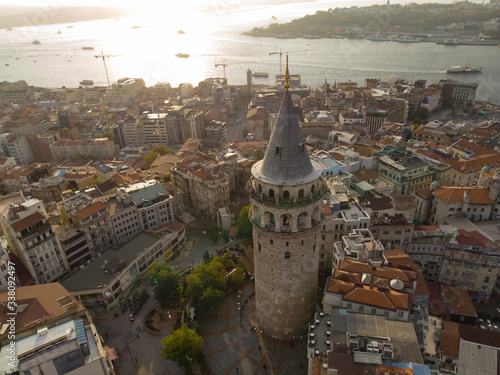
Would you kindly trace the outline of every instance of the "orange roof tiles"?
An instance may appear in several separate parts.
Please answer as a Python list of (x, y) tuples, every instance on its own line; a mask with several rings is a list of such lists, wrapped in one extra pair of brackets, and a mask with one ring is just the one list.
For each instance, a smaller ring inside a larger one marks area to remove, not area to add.
[(455, 238), (458, 243), (462, 245), (476, 246), (480, 246), (495, 249), (500, 249), (500, 246), (486, 237), (480, 233), (476, 231), (467, 231), (463, 229), (458, 229), (459, 234)]
[(106, 208), (107, 206), (105, 203), (101, 202), (96, 202), (84, 208), (77, 213), (78, 217), (83, 220), (84, 219), (89, 216), (100, 211), (101, 210)]
[(11, 225), (14, 231), (16, 232), (20, 232), (20, 231), (29, 227), (46, 218), (41, 214), (39, 212), (35, 212), (35, 213), (24, 218), (12, 224)]
[(452, 286), (446, 285), (441, 285), (441, 292), (443, 296), (447, 308), (451, 314), (462, 315), (477, 317), (477, 314), (468, 294), (466, 290), (461, 288), (457, 288)]
[(365, 273), (370, 274), (377, 277), (388, 279), (395, 279), (399, 278), (402, 282), (413, 281), (417, 279), (417, 274), (415, 271), (403, 270), (396, 268), (386, 266), (378, 267), (373, 266), (366, 263), (348, 259), (345, 259), (340, 261), (338, 269), (348, 272), (352, 272), (361, 274)]
[(439, 339), (440, 348), (441, 354), (446, 356), (452, 358), (458, 359), (459, 345), (460, 338), (459, 331), (459, 326), (457, 323), (446, 321), (442, 321), (442, 330), (440, 330)]
[(466, 191), (471, 191), (470, 204), (493, 204), (497, 203), (488, 196), (489, 190), (490, 189), (471, 187), (439, 187), (434, 191), (434, 195), (438, 198), (448, 203), (462, 203), (464, 200), (464, 195)]

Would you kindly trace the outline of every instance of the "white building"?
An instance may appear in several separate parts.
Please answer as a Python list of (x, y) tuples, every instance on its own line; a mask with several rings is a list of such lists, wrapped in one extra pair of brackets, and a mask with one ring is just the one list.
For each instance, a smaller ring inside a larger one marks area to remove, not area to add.
[(109, 87), (104, 95), (103, 99), (108, 102), (112, 106), (117, 107), (122, 106), (126, 106), (130, 105), (133, 101), (137, 99), (141, 90), (145, 88), (145, 83), (143, 79), (129, 78), (120, 79)]

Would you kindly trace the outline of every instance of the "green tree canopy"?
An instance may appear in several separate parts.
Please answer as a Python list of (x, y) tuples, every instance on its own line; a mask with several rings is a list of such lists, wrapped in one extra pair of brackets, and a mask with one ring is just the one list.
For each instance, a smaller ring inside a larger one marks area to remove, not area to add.
[(238, 215), (237, 220), (238, 234), (237, 232), (238, 237), (251, 242), (253, 226), (249, 218), (249, 215), (250, 205), (243, 207)]
[(115, 135), (108, 131), (106, 132), (104, 132), (98, 135), (96, 138), (107, 138), (111, 140), (115, 143), (117, 143), (117, 140)]
[(218, 224), (211, 224), (208, 228), (207, 233), (208, 231), (208, 236), (211, 242), (216, 242), (218, 239), (220, 235), (218, 226), (216, 225)]
[(206, 311), (211, 308), (217, 309), (225, 297), (227, 289), (227, 284), (228, 280), (227, 271), (234, 267), (234, 263), (229, 255), (226, 254), (222, 256), (214, 258), (208, 263), (199, 265), (190, 273), (186, 279), (185, 295), (198, 301), (197, 302), (197, 308), (202, 311)]
[(172, 153), (172, 149), (169, 148), (164, 145), (156, 145), (152, 150), (152, 152), (157, 153), (160, 155), (164, 155)]
[(159, 154), (155, 152), (151, 152), (144, 158), (143, 165), (143, 169), (148, 170), (153, 162), (156, 160), (159, 155)]
[(198, 335), (194, 329), (190, 329), (186, 324), (183, 324), (180, 329), (174, 331), (162, 340), (162, 345), (161, 354), (165, 359), (174, 361), (180, 366), (186, 369), (190, 369), (192, 359), (196, 359), (200, 356), (203, 345), (203, 340), (202, 336)]
[(149, 271), (149, 277), (150, 283), (153, 287), (155, 299), (161, 303), (164, 303), (168, 298), (175, 297), (179, 296), (179, 282), (180, 276), (179, 272), (166, 263), (161, 263), (156, 265), (153, 269)]
[(68, 138), (70, 135), (70, 131), (67, 127), (63, 127), (63, 128), (59, 130), (59, 133), (62, 138)]
[(231, 282), (235, 288), (240, 289), (245, 283), (245, 267), (241, 264), (240, 263), (231, 275), (230, 280), (231, 278)]

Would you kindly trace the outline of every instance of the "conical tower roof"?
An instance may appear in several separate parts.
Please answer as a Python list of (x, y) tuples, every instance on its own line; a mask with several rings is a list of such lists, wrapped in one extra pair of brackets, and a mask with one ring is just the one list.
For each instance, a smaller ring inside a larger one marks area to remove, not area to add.
[(257, 178), (265, 182), (276, 185), (292, 185), (311, 182), (318, 178), (321, 174), (318, 167), (314, 167), (307, 152), (306, 146), (300, 131), (299, 123), (293, 105), (289, 92), (287, 91), (284, 96), (279, 112), (275, 127), (274, 128), (263, 161), (256, 163), (252, 169), (252, 174)]

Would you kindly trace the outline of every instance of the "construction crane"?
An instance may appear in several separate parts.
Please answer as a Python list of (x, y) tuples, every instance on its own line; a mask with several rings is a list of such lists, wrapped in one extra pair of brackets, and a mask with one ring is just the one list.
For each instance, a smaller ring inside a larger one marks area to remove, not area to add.
[(285, 54), (285, 55), (289, 53), (296, 52), (300, 52), (313, 51), (311, 50), (302, 50), (286, 51), (282, 51), (281, 47), (280, 50), (277, 52), (271, 52), (270, 51), (269, 56), (278, 54), (280, 58), (280, 75), (282, 75), (282, 55)]
[(109, 55), (104, 55), (102, 51), (101, 50), (101, 55), (94, 55), (95, 58), (102, 58), (106, 74), (106, 75), (108, 86), (109, 88), (110, 84), (109, 76), (105, 60), (105, 59), (113, 56)]
[(222, 63), (215, 64), (215, 68), (216, 67), (222, 66), (223, 68), (223, 74), (225, 80), (226, 78), (226, 74), (225, 70), (226, 66), (230, 65), (228, 64), (227, 64), (224, 62)]

